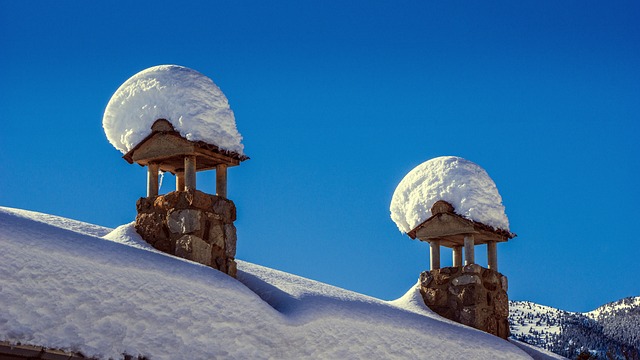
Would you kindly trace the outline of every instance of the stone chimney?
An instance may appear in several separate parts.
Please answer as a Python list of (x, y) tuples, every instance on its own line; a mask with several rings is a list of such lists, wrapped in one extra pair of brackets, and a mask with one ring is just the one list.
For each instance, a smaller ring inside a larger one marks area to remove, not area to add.
[[(249, 157), (232, 152), (221, 150), (217, 146), (199, 141), (191, 141), (181, 136), (167, 120), (159, 119), (150, 127), (153, 132), (122, 157), (131, 164), (135, 163), (148, 168), (147, 185), (147, 196), (138, 200), (135, 228), (142, 238), (158, 250), (212, 267), (234, 277), (236, 273), (235, 255), (237, 238), (234, 223), (236, 219), (236, 209), (234, 203), (227, 198), (227, 168), (238, 165)], [(216, 195), (207, 194), (196, 189), (196, 175), (198, 171), (216, 170)], [(176, 176), (176, 190), (164, 195), (159, 195), (158, 171), (169, 172)]]
[[(507, 278), (498, 272), (497, 243), (507, 241), (516, 235), (504, 230), (497, 230), (489, 226), (465, 218), (455, 213), (453, 206), (445, 201), (437, 201), (431, 208), (432, 216), (408, 233), (411, 238), (428, 242), (430, 246), (430, 260), (431, 270), (423, 272), (420, 276), (420, 290), (426, 305), (435, 312), (444, 317), (506, 339), (509, 335), (508, 317), (509, 313), (507, 292), (508, 288)], [(453, 267), (440, 268), (440, 246), (453, 248)], [(475, 263), (475, 245), (486, 244), (488, 253), (488, 264), (486, 268)], [(464, 247), (464, 265), (462, 262)]]

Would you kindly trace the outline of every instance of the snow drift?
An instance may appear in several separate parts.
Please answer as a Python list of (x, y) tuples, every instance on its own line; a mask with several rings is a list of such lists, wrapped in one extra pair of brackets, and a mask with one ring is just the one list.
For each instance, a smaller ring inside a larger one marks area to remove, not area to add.
[(439, 317), (425, 307), (416, 288), (412, 288), (404, 297), (393, 302), (387, 302), (289, 274), (239, 261), (239, 281), (213, 269), (152, 250), (132, 229), (132, 224), (124, 225), (107, 234), (105, 228), (57, 217), (0, 207), (0, 243), (2, 247), (0, 269), (0, 340), (82, 352), (86, 356), (118, 359), (125, 354), (146, 356), (151, 359), (199, 359), (212, 358), (257, 359), (276, 358), (280, 359), (321, 358), (344, 359), (380, 358), (391, 359), (529, 359), (529, 355), (507, 341)]

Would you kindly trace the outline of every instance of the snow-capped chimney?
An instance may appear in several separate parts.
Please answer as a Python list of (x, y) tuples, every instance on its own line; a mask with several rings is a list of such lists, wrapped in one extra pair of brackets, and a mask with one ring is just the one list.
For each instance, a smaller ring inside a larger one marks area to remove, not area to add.
[[(123, 153), (126, 161), (148, 167), (147, 196), (139, 199), (137, 205), (136, 230), (145, 240), (159, 250), (213, 267), (232, 276), (236, 274), (235, 254), (236, 248), (236, 230), (234, 224), (236, 213), (235, 204), (227, 198), (227, 169), (249, 158), (242, 153), (241, 137), (236, 129), (234, 116), (223, 93), (209, 78), (191, 69), (173, 65), (151, 67), (135, 75), (124, 83), (113, 96), (105, 112), (103, 126), (110, 142)], [(196, 176), (198, 171), (216, 170), (216, 196), (196, 190)], [(176, 190), (164, 195), (159, 194), (159, 172), (170, 172), (176, 176)]]
[[(506, 339), (509, 335), (508, 314), (507, 278), (498, 272), (497, 243), (507, 241), (516, 236), (508, 230), (508, 224), (501, 198), (493, 181), (480, 166), (461, 158), (448, 156), (430, 160), (420, 165), (405, 176), (394, 193), (391, 205), (391, 216), (401, 230), (413, 239), (428, 242), (430, 246), (430, 270), (420, 274), (421, 293), (427, 306), (442, 316), (490, 333)], [(475, 245), (487, 244), (488, 269), (475, 263)], [(440, 246), (452, 248), (452, 266), (441, 268)], [(464, 248), (464, 265), (462, 260)]]

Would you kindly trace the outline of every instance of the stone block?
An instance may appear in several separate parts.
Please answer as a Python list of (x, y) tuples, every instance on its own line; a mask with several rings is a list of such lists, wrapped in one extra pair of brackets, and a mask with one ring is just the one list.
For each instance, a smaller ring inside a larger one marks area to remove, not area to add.
[(142, 197), (137, 200), (136, 204), (136, 208), (138, 213), (147, 213), (152, 211), (153, 209), (153, 202), (154, 198), (148, 198)]
[(228, 260), (227, 274), (235, 278), (237, 275), (237, 263), (232, 259), (230, 260)]
[(475, 286), (468, 286), (464, 288), (460, 293), (459, 297), (463, 306), (481, 305), (486, 303), (486, 292), (482, 291), (481, 287)]
[(216, 245), (212, 244), (211, 246), (212, 250), (212, 259), (221, 258), (227, 259), (224, 248), (222, 248)]
[(462, 324), (473, 327), (476, 327), (477, 309), (473, 307), (465, 307), (460, 310), (459, 320)]
[(496, 321), (497, 327), (497, 331), (496, 335), (504, 339), (506, 339), (511, 335), (509, 325), (508, 319), (497, 319)]
[(228, 223), (233, 223), (236, 219), (236, 210), (234, 204), (229, 200), (219, 197), (215, 197), (212, 205), (213, 211), (221, 216), (223, 222)]
[(190, 197), (189, 193), (185, 191), (175, 191), (166, 194), (162, 196), (165, 202), (163, 210), (167, 211), (170, 209), (185, 209), (189, 208), (191, 204)]
[(204, 193), (200, 191), (196, 190), (193, 194), (191, 201), (191, 206), (198, 209), (204, 210), (208, 210), (212, 209), (212, 204), (214, 200), (215, 196)]
[(233, 224), (226, 224), (224, 227), (225, 234), (224, 238), (225, 244), (224, 242), (225, 254), (228, 257), (234, 258), (236, 253), (236, 246), (237, 240), (236, 229)]
[(481, 274), (483, 270), (483, 269), (480, 265), (476, 264), (468, 264), (463, 267), (463, 271), (464, 273)]
[(448, 319), (454, 320), (455, 321), (459, 321), (455, 317), (456, 315), (454, 311), (448, 306), (434, 306), (429, 308), (437, 314)]
[(486, 282), (483, 282), (483, 286), (484, 286), (486, 290), (490, 291), (494, 291), (498, 288), (496, 283)]
[(449, 282), (451, 278), (451, 276), (447, 274), (443, 274), (440, 272), (436, 270), (435, 272), (434, 270), (434, 275), (435, 283), (438, 285), (447, 285)]
[(208, 212), (207, 215), (208, 216), (210, 221), (215, 221), (213, 220), (222, 221), (222, 216), (216, 213)]
[(164, 196), (160, 196), (156, 197), (153, 203), (153, 211), (161, 213), (166, 213), (167, 209), (168, 209), (170, 204)]
[(464, 274), (464, 275), (457, 277), (452, 280), (452, 285), (455, 286), (461, 286), (471, 284), (476, 284), (481, 285), (482, 281), (479, 276), (475, 275)]
[(483, 324), (482, 325), (482, 330), (492, 334), (498, 334), (498, 328), (497, 319), (494, 317), (486, 317)]
[(446, 305), (451, 310), (450, 314), (451, 313), (453, 317), (449, 318), (450, 319), (456, 321), (458, 321), (459, 317), (459, 309), (461, 309), (463, 305), (459, 296), (447, 296), (447, 300)]
[(489, 269), (485, 269), (482, 274), (482, 282), (484, 286), (487, 290), (492, 291), (496, 290), (500, 285), (499, 279), (499, 275), (498, 273), (494, 271)]
[(506, 276), (502, 275), (500, 277), (501, 286), (504, 291), (508, 291), (508, 280)]
[(167, 239), (168, 240), (164, 240), (158, 241), (154, 244), (152, 245), (158, 250), (167, 253), (173, 253), (176, 251), (172, 251), (171, 246), (171, 242)]
[(188, 235), (184, 235), (176, 241), (175, 255), (179, 257), (187, 259), (191, 259), (192, 247), (192, 237), (194, 236)]
[(192, 260), (201, 264), (210, 266), (212, 262), (212, 246), (204, 241), (204, 240), (198, 237), (190, 235), (186, 235), (191, 237), (192, 250), (191, 259)]
[(494, 306), (496, 315), (500, 318), (508, 318), (509, 314), (509, 309), (508, 298), (507, 294), (503, 289), (495, 295), (494, 300)]
[(226, 259), (222, 257), (216, 257), (215, 260), (212, 265), (213, 265), (218, 269), (224, 271), (226, 271), (227, 268), (226, 263)]
[(464, 288), (463, 286), (453, 286), (453, 284), (452, 283), (449, 287), (448, 285), (448, 291), (450, 294), (450, 296), (457, 297), (459, 297), (460, 294)]
[(426, 290), (423, 296), (428, 306), (447, 306), (447, 297), (445, 291), (439, 289), (435, 289), (431, 288)]
[(223, 249), (225, 245), (225, 237), (224, 224), (219, 220), (210, 221), (208, 240), (210, 244), (215, 245)]
[(177, 210), (170, 212), (167, 218), (167, 225), (171, 233), (181, 234), (185, 234), (192, 233), (201, 229), (201, 221), (202, 213), (200, 210), (186, 209), (184, 210)]
[(425, 271), (420, 274), (420, 283), (422, 288), (426, 288), (426, 287), (430, 286), (431, 283), (433, 279), (433, 275), (429, 271)]
[(160, 214), (152, 212), (150, 213), (141, 213), (136, 218), (135, 226), (136, 230), (146, 241), (152, 245), (159, 241), (166, 240), (170, 238), (167, 230), (164, 226), (164, 217)]
[(499, 279), (499, 275), (496, 271), (489, 269), (483, 269), (482, 274), (482, 276), (483, 282), (498, 283)]

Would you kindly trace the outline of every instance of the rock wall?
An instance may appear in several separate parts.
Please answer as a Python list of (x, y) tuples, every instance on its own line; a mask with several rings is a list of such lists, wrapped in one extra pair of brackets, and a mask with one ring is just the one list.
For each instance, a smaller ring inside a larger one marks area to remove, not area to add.
[(436, 313), (451, 320), (461, 323), (506, 339), (509, 335), (509, 326), (508, 322), (509, 310), (507, 291), (508, 287), (507, 278), (498, 272), (480, 266), (476, 264), (472, 264), (462, 267), (449, 267), (423, 272), (420, 276), (420, 290), (426, 305)]
[(135, 228), (142, 238), (158, 250), (209, 266), (235, 277), (237, 270), (235, 261), (236, 245), (236, 229), (233, 223), (236, 218), (236, 209), (234, 203), (228, 199), (196, 191), (177, 191), (154, 197), (140, 198), (137, 203), (137, 214)]

